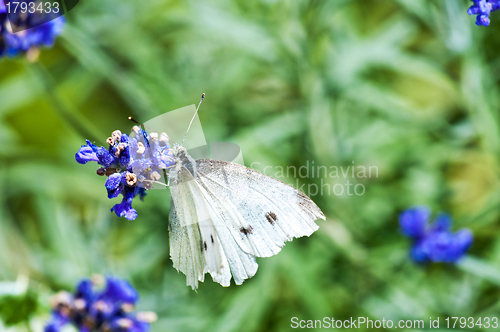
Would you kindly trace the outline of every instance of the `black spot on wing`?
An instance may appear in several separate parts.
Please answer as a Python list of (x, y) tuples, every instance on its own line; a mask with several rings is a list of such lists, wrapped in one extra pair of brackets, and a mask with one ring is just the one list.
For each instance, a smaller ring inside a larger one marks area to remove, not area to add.
[(211, 238), (211, 242), (214, 243), (214, 239), (212, 235), (210, 236)]
[(275, 213), (273, 212), (269, 212), (266, 214), (266, 218), (269, 223), (273, 225), (276, 220), (277, 222), (277, 217)]
[(241, 227), (243, 228), (240, 228), (240, 232), (246, 236), (253, 233), (253, 228), (250, 226), (246, 227), (248, 228)]
[(206, 241), (200, 241), (200, 248), (201, 252), (208, 250), (207, 249), (207, 245)]

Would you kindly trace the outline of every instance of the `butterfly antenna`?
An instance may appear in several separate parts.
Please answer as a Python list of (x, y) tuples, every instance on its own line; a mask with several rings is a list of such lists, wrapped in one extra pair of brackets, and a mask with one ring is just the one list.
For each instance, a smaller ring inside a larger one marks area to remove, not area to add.
[(187, 129), (186, 133), (182, 142), (181, 145), (181, 147), (186, 138), (192, 124), (195, 118), (202, 103), (204, 99), (205, 95), (205, 93), (203, 93), (201, 97), (201, 99), (195, 112)]
[(142, 128), (147, 129), (150, 131), (152, 131), (151, 129), (147, 127), (143, 124), (137, 121), (130, 116), (129, 115), (128, 119), (133, 122), (137, 124), (142, 127)]

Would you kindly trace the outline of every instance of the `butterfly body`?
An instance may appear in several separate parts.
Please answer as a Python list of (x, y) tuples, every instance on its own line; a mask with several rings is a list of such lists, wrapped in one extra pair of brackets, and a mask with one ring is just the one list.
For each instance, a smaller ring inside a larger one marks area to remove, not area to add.
[(224, 286), (229, 286), (231, 276), (238, 285), (256, 273), (257, 269), (256, 257), (268, 257), (277, 254), (286, 242), (298, 237), (311, 235), (318, 227), (314, 221), (319, 218), (326, 219), (320, 209), (305, 195), (296, 189), (275, 179), (238, 164), (219, 160), (205, 159), (194, 160), (182, 146), (176, 145), (172, 150), (174, 165), (169, 174), (169, 181), (172, 197), (170, 220), (170, 252), (175, 268), (186, 274), (188, 284), (194, 289), (198, 287), (198, 282), (204, 280), (204, 276), (208, 271), (214, 280)]

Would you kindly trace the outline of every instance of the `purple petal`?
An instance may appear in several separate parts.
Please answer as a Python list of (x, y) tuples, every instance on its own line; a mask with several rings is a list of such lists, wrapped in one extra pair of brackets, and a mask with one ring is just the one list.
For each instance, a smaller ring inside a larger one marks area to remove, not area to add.
[(486, 15), (478, 15), (476, 19), (476, 25), (481, 26), (489, 26), (490, 24), (490, 20), (488, 16)]
[(81, 164), (85, 164), (90, 161), (99, 161), (97, 155), (94, 151), (95, 147), (89, 140), (86, 140), (87, 144), (88, 145), (82, 145), (78, 152), (75, 154), (75, 158), (77, 162)]
[(106, 288), (99, 298), (106, 301), (126, 303), (134, 304), (138, 301), (139, 297), (138, 292), (131, 285), (128, 281), (119, 278), (113, 277), (107, 277), (107, 283)]
[(128, 143), (129, 141), (129, 136), (127, 134), (123, 133), (120, 139), (121, 142), (124, 143)]
[(424, 234), (430, 215), (430, 211), (428, 207), (416, 207), (407, 210), (402, 213), (399, 218), (400, 225), (405, 235), (415, 238), (420, 237)]
[(120, 173), (115, 173), (111, 175), (110, 175), (107, 180), (105, 184), (106, 189), (108, 194), (108, 198), (112, 198), (116, 197), (120, 194), (122, 190), (122, 185), (121, 187), (122, 181), (122, 174)]
[(492, 9), (492, 4), (486, 1), (482, 1), (479, 3), (480, 11), (481, 13), (485, 15), (489, 15)]
[(110, 210), (115, 212), (115, 214), (119, 217), (124, 217), (129, 220), (135, 220), (137, 217), (137, 211), (131, 207), (132, 202), (132, 198), (128, 198), (128, 199), (124, 197), (121, 203), (117, 204), (115, 204), (112, 209)]
[(454, 234), (453, 244), (450, 250), (451, 261), (456, 261), (463, 257), (472, 244), (473, 238), (472, 232), (468, 229), (463, 229)]
[(428, 256), (431, 261), (438, 262), (448, 262), (452, 261), (454, 256), (450, 250), (454, 243), (454, 237), (452, 233), (445, 231), (440, 232), (435, 232), (430, 234), (425, 240), (425, 249), (428, 253)]
[(99, 147), (96, 152), (98, 159), (98, 163), (102, 166), (106, 168), (110, 167), (114, 162), (115, 164), (115, 158), (103, 147)]
[(137, 159), (132, 162), (130, 166), (131, 166), (132, 172), (138, 175), (143, 175), (144, 172), (147, 172), (145, 171), (153, 166), (153, 165), (152, 161), (149, 159)]
[(129, 146), (127, 145), (121, 152), (118, 159), (120, 165), (125, 166), (129, 164), (130, 160)]
[(129, 138), (129, 143), (128, 141), (129, 146), (129, 150), (130, 156), (134, 159), (135, 159), (137, 154), (138, 144), (136, 138)]
[(470, 7), (467, 12), (469, 16), (470, 15), (476, 15), (480, 13), (480, 9), (478, 5), (474, 5)]
[(88, 279), (82, 279), (77, 285), (76, 289), (75, 298), (85, 300), (87, 304), (88, 303), (92, 302), (94, 298), (93, 285), (92, 281)]
[(437, 217), (432, 226), (432, 230), (437, 231), (447, 231), (451, 228), (452, 222), (451, 218), (448, 214), (442, 213), (440, 213)]
[(423, 245), (422, 241), (417, 241), (412, 247), (410, 253), (411, 258), (415, 261), (421, 263), (425, 262), (429, 260), (428, 255), (426, 249)]

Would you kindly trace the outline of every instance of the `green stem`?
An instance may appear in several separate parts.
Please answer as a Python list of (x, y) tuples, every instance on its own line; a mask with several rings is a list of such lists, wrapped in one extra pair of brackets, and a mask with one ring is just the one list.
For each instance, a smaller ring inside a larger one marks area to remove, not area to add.
[(500, 287), (500, 271), (497, 267), (492, 265), (488, 262), (481, 259), (473, 256), (468, 255), (463, 258), (457, 263), (457, 267), (466, 272), (476, 276), (483, 279), (487, 280), (496, 285)]

